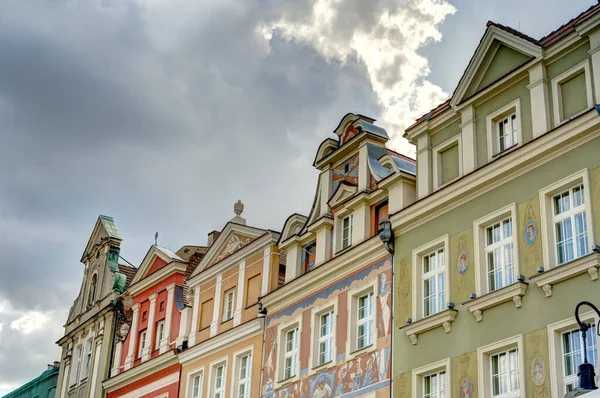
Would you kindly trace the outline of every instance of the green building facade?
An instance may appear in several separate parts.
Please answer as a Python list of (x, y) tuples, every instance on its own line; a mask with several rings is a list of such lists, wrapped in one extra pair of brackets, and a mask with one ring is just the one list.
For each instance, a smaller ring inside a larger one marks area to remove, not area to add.
[[(561, 397), (577, 385), (577, 367), (584, 353), (574, 314), (575, 305), (583, 299), (600, 305), (598, 273), (600, 266), (600, 241), (600, 118), (594, 106), (600, 99), (600, 5), (596, 5), (544, 38), (535, 39), (501, 25), (490, 23), (452, 98), (423, 117), (407, 130), (406, 137), (417, 146), (417, 201), (390, 216), (395, 234), (395, 278), (393, 388), (395, 397)], [(598, 370), (598, 346), (595, 327), (588, 337), (588, 356)], [(585, 313), (584, 320), (598, 325), (596, 314)]]
[(52, 365), (48, 365), (48, 369), (39, 376), (3, 397), (4, 398), (55, 398), (56, 390), (58, 379), (60, 364), (57, 362)]

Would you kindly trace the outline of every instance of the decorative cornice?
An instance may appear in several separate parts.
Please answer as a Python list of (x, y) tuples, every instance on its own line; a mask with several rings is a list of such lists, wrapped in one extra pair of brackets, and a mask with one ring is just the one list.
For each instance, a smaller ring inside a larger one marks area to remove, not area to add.
[(173, 349), (167, 352), (131, 368), (109, 379), (103, 381), (103, 387), (109, 392), (114, 391), (132, 382), (151, 375), (159, 370), (178, 363), (178, 358)]
[(418, 344), (418, 335), (439, 327), (442, 326), (446, 333), (450, 333), (452, 324), (458, 314), (458, 311), (453, 309), (448, 309), (411, 323), (407, 323), (399, 328), (406, 333), (406, 335), (410, 338), (413, 345)]
[(469, 311), (473, 313), (478, 323), (481, 322), (483, 318), (483, 311), (506, 302), (513, 301), (516, 308), (520, 308), (522, 304), (521, 297), (525, 295), (528, 287), (528, 284), (524, 282), (517, 282), (515, 283), (503, 288), (486, 294), (468, 301), (463, 304)]
[(537, 286), (543, 289), (547, 297), (552, 297), (552, 288), (555, 284), (574, 277), (580, 275), (588, 273), (592, 281), (598, 280), (598, 271), (600, 267), (600, 253), (592, 253), (590, 254), (575, 260), (564, 264), (530, 277), (531, 281), (535, 282)]

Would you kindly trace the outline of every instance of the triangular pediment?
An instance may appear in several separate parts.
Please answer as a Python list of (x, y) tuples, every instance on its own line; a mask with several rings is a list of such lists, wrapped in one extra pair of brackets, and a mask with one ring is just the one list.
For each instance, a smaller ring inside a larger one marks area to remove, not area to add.
[(122, 237), (112, 217), (101, 215), (98, 218), (96, 223), (82, 256), (81, 261), (84, 262), (84, 260), (93, 250), (97, 246), (101, 245), (106, 239), (112, 239), (119, 242), (122, 241)]
[(494, 23), (489, 23), (488, 27), (466, 69), (457, 87), (449, 105), (455, 106), (471, 96), (527, 62), (542, 55), (542, 47), (533, 40), (513, 30)]
[(154, 245), (149, 249), (141, 263), (130, 285), (132, 285), (148, 276), (165, 267), (172, 262), (185, 263), (185, 260), (169, 250), (160, 246)]
[(215, 241), (210, 247), (193, 274), (196, 274), (213, 266), (241, 249), (245, 247), (257, 238), (265, 234), (267, 231), (262, 229), (251, 227), (244, 225), (229, 222)]
[(348, 184), (344, 182), (342, 182), (332, 196), (329, 201), (330, 207), (334, 208), (349, 198), (354, 196), (357, 192), (357, 187), (353, 185)]

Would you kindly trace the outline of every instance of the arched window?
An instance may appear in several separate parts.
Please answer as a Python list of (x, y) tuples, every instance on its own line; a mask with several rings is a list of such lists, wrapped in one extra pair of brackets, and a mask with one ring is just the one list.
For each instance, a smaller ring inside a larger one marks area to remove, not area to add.
[(92, 277), (88, 298), (88, 306), (92, 306), (94, 304), (95, 300), (97, 284), (97, 274), (94, 274)]

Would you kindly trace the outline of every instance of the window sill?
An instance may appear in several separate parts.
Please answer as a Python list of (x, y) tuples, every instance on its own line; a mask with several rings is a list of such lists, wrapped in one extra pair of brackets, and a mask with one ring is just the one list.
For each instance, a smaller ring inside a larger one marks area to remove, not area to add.
[(275, 389), (278, 389), (284, 387), (293, 383), (299, 380), (299, 375), (297, 374), (295, 375), (285, 379), (280, 380), (277, 382), (276, 383)]
[(600, 253), (594, 253), (594, 252), (585, 256), (552, 268), (539, 274), (529, 277), (531, 281), (535, 282), (537, 286), (543, 289), (547, 297), (551, 297), (553, 293), (552, 289), (555, 284), (582, 274), (588, 273), (592, 281), (598, 280), (598, 270), (600, 267)]
[(220, 324), (222, 325), (228, 322), (233, 320), (233, 317), (230, 318), (222, 320)]
[(504, 156), (518, 148), (520, 145), (520, 143), (517, 143), (507, 148), (502, 151), (495, 153), (497, 154), (492, 155), (490, 161), (495, 160)]
[(316, 372), (324, 370), (329, 368), (334, 365), (335, 365), (335, 362), (332, 360), (329, 361), (322, 364), (317, 365), (311, 368), (312, 373), (313, 372)]
[(481, 322), (483, 318), (483, 311), (507, 302), (513, 301), (516, 308), (520, 308), (522, 304), (522, 296), (524, 296), (528, 287), (528, 283), (522, 282), (517, 282), (510, 285), (492, 292), (488, 293), (476, 298), (463, 303), (463, 304), (469, 311), (473, 313), (478, 323)]
[(210, 328), (210, 325), (206, 325), (208, 326), (201, 327), (198, 331), (199, 332), (201, 332)]
[(419, 320), (415, 322), (406, 324), (400, 327), (410, 338), (413, 345), (416, 345), (418, 341), (418, 335), (439, 327), (442, 325), (446, 333), (450, 333), (451, 329), (451, 325), (454, 321), (459, 311), (452, 309), (448, 309)]

